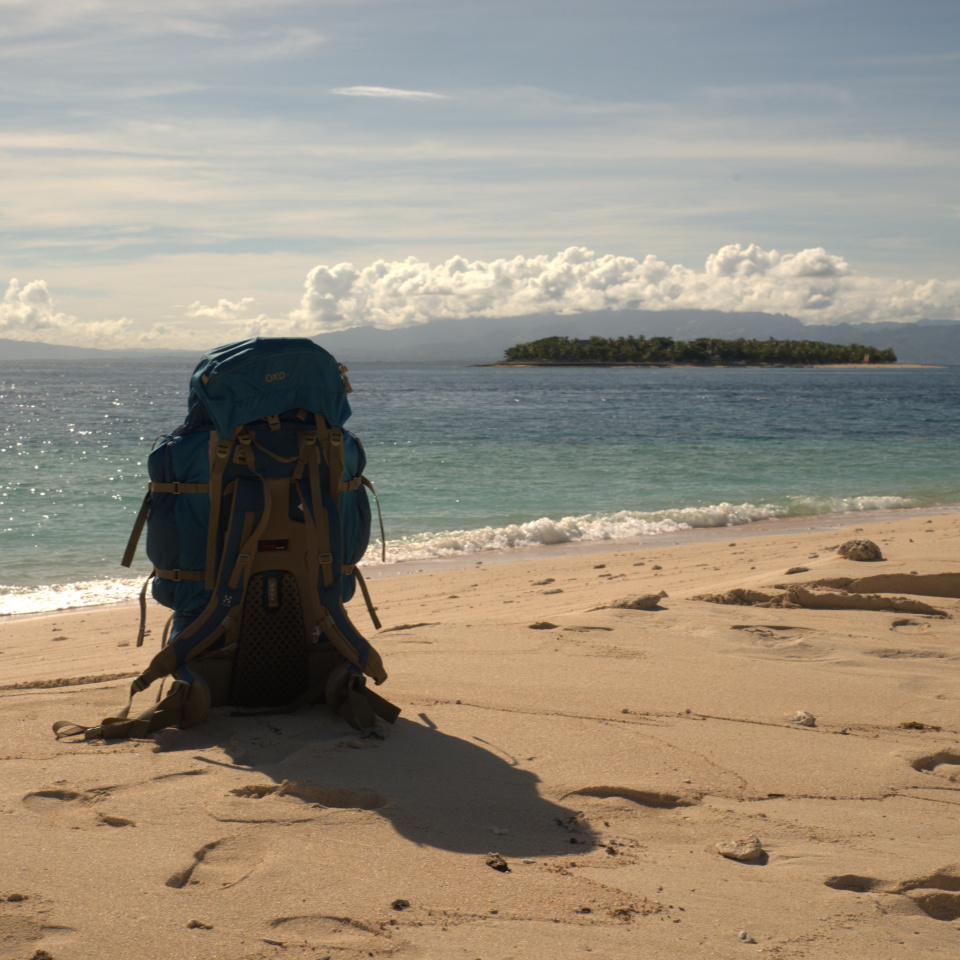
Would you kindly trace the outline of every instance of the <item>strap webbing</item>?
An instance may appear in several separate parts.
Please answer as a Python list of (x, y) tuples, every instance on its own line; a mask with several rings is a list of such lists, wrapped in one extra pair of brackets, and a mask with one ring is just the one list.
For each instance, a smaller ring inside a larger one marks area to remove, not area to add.
[(206, 579), (206, 571), (185, 570), (177, 569), (163, 569), (155, 568), (154, 573), (158, 577), (175, 581), (187, 580), (196, 581), (202, 581)]
[(210, 471), (209, 494), (210, 503), (206, 551), (206, 566), (205, 589), (213, 591), (217, 565), (216, 547), (222, 489), (222, 476), (227, 465), (230, 452), (240, 428), (237, 427), (231, 440), (221, 440), (214, 429), (210, 434), (209, 451)]
[(364, 578), (356, 565), (343, 566), (343, 573), (346, 575), (354, 575), (361, 589), (367, 608), (375, 629), (380, 630), (382, 625), (376, 613), (376, 609), (372, 602), (372, 600)]
[(151, 492), (148, 485), (148, 490), (145, 495), (138, 513), (125, 550), (121, 561), (121, 565), (130, 568), (144, 526), (149, 512)]
[(169, 483), (156, 482), (152, 481), (148, 484), (150, 492), (167, 493), (177, 495), (183, 494), (204, 493), (209, 492), (209, 484), (203, 483), (183, 483), (176, 481)]
[(136, 646), (139, 647), (144, 643), (147, 611), (146, 595), (149, 584), (156, 574), (155, 569), (146, 578), (139, 594), (139, 602), (140, 616), (138, 633), (136, 642)]
[(311, 510), (303, 503), (309, 546), (320, 567), (324, 587), (330, 587), (334, 581), (333, 562), (329, 518), (328, 512), (324, 505), (319, 470), (320, 453), (315, 443), (310, 445), (307, 460), (307, 470), (311, 494)]
[(381, 548), (382, 562), (386, 562), (386, 548), (385, 550), (386, 541), (382, 513), (377, 495), (372, 483), (365, 476), (361, 476), (360, 479), (364, 485), (371, 491), (377, 508), (381, 537)]
[(339, 505), (339, 498), (340, 486), (344, 469), (345, 455), (343, 441), (343, 431), (339, 428), (329, 428), (323, 414), (315, 413), (314, 417), (323, 454), (328, 470), (328, 490), (335, 504)]

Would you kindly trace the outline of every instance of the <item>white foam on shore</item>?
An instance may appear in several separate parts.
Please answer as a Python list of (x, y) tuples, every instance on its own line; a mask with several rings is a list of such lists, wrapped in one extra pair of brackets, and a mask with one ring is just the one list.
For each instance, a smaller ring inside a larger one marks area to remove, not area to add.
[(0, 616), (22, 615), (54, 612), (68, 609), (126, 602), (136, 600), (143, 585), (143, 579), (104, 578), (99, 580), (37, 586), (10, 586), (0, 585)]
[[(457, 558), (479, 553), (502, 553), (550, 545), (635, 539), (696, 529), (744, 525), (765, 520), (898, 510), (916, 506), (916, 501), (894, 496), (869, 496), (848, 498), (789, 498), (778, 504), (727, 503), (647, 512), (621, 511), (613, 513), (580, 515), (555, 519), (545, 517), (519, 524), (420, 534), (387, 542), (387, 564), (380, 562), (379, 542), (371, 543), (363, 562), (364, 567), (385, 567), (410, 561)], [(103, 578), (95, 580), (36, 586), (0, 586), (0, 617), (48, 613), (69, 609), (135, 601), (143, 584), (143, 578)]]
[[(562, 543), (627, 539), (673, 533), (696, 528), (733, 526), (780, 518), (902, 509), (916, 506), (915, 501), (895, 496), (820, 498), (798, 497), (781, 504), (757, 505), (751, 503), (733, 504), (725, 502), (713, 505), (648, 512), (619, 511), (615, 513), (572, 516), (556, 520), (546, 517), (520, 524), (420, 534), (387, 542), (387, 563), (452, 557), (490, 551), (498, 552)], [(363, 562), (367, 566), (379, 564), (379, 552), (371, 549)]]

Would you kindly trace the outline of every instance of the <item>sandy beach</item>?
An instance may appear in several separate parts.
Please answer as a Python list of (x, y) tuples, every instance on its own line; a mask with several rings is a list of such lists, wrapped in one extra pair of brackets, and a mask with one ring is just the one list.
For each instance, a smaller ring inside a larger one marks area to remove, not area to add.
[[(380, 691), (404, 711), (382, 740), (364, 739), (321, 707), (286, 716), (234, 717), (222, 710), (197, 729), (163, 731), (147, 741), (55, 741), (53, 721), (97, 722), (125, 703), (128, 682), (156, 651), (167, 611), (152, 604), (146, 646), (135, 648), (136, 612), (131, 606), (81, 610), (0, 623), (2, 799), (0, 803), (0, 960), (152, 960), (156, 958), (350, 960), (372, 957), (504, 960), (670, 960), (952, 958), (960, 955), (960, 556), (960, 513), (863, 518), (835, 530), (771, 524), (762, 537), (731, 527), (694, 542), (647, 542), (588, 553), (537, 551), (508, 564), (480, 556), (467, 565), (378, 578), (370, 584), (384, 627), (374, 634), (360, 602), (350, 611), (380, 652), (390, 676)], [(838, 544), (869, 538), (885, 559), (861, 563), (837, 555)], [(653, 610), (617, 605), (663, 592)]]

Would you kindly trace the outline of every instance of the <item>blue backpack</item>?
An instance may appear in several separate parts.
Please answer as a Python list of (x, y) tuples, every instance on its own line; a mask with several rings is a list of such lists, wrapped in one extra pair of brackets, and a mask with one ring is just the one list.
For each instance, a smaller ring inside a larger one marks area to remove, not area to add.
[[(53, 726), (57, 737), (83, 733), (86, 738), (139, 737), (173, 723), (185, 728), (203, 720), (211, 707), (228, 705), (256, 712), (283, 712), (323, 701), (364, 732), (377, 730), (376, 716), (393, 723), (400, 710), (366, 687), (364, 674), (380, 684), (387, 678), (379, 655), (355, 627), (344, 608), (359, 583), (376, 629), (381, 627), (356, 564), (368, 547), (371, 519), (363, 446), (343, 425), (350, 415), (346, 369), (312, 340), (297, 338), (257, 338), (228, 344), (207, 353), (192, 372), (186, 422), (156, 444), (148, 459), (150, 483), (121, 564), (130, 567), (143, 526), (147, 533), (146, 551), (154, 569), (141, 592), (141, 620), (137, 646), (143, 644), (147, 586), (152, 582), (153, 599), (173, 610), (160, 651), (132, 685), (126, 709), (90, 728), (62, 721)], [(175, 677), (168, 696), (134, 719), (128, 718), (133, 696), (162, 677)]]

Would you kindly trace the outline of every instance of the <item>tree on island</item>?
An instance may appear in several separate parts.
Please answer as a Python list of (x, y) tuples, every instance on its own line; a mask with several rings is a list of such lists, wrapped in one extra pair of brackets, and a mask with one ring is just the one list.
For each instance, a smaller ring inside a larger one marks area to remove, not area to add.
[(613, 338), (592, 337), (586, 340), (555, 336), (516, 345), (505, 350), (505, 361), (550, 361), (559, 363), (600, 362), (614, 363), (753, 364), (827, 365), (832, 364), (885, 364), (897, 362), (894, 350), (856, 344), (841, 345), (809, 340), (744, 339), (726, 340), (703, 337), (690, 341), (675, 340), (669, 337), (659, 336), (647, 338), (641, 335)]

